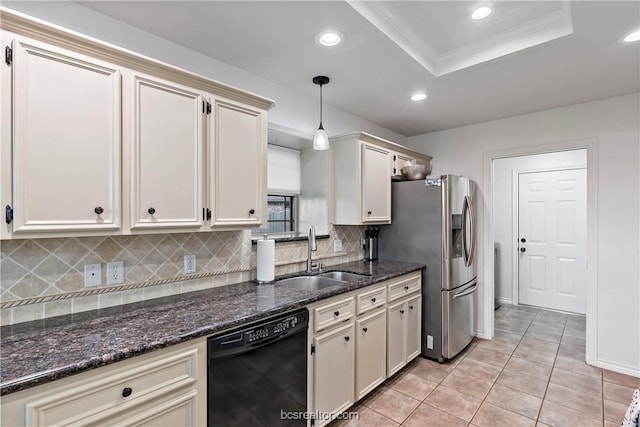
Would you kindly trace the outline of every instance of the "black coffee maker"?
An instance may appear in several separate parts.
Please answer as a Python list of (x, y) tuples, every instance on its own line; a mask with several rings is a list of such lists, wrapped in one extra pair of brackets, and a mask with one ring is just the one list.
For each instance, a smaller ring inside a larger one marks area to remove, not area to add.
[(364, 252), (364, 259), (368, 261), (372, 261), (377, 260), (378, 256), (378, 241), (379, 227), (370, 226), (370, 227), (365, 228), (365, 232), (364, 237), (362, 240), (362, 248)]

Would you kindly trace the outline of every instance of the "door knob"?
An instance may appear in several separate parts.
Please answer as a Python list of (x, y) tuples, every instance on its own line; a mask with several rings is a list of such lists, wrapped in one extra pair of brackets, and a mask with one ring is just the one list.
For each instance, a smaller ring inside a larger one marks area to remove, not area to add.
[(156, 210), (152, 207), (151, 207), (146, 211), (151, 215), (155, 214)]
[(520, 248), (520, 252), (526, 252), (526, 248), (522, 247), (524, 248)]
[(520, 240), (523, 244), (524, 242), (525, 244), (526, 240), (525, 238), (521, 238)]
[(363, 333), (364, 331), (366, 333), (368, 330), (368, 328), (364, 327), (363, 329)]
[(255, 210), (254, 209), (250, 209), (249, 212), (250, 216), (251, 215), (255, 214)]
[(97, 215), (101, 215), (104, 211), (102, 207), (98, 206), (99, 207), (95, 207), (94, 211)]

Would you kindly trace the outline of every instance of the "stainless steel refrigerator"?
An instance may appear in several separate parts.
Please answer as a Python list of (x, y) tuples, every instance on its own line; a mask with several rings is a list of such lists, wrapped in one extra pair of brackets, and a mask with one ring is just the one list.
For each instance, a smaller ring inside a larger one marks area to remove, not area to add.
[(379, 227), (379, 259), (422, 263), (428, 265), (422, 276), (422, 355), (441, 362), (454, 357), (470, 343), (475, 333), (475, 323), (477, 279), (477, 268), (475, 256), (476, 226), (474, 211), (476, 184), (468, 178), (451, 175), (444, 175), (439, 178), (430, 178), (418, 181), (398, 181), (392, 183), (392, 224)]

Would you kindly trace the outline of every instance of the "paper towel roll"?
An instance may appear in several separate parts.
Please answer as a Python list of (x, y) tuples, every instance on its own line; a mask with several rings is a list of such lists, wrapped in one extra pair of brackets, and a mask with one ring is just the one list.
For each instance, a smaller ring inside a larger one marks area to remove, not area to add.
[(267, 240), (266, 238), (263, 240), (257, 240), (257, 282), (271, 282), (274, 280), (275, 272), (275, 240)]

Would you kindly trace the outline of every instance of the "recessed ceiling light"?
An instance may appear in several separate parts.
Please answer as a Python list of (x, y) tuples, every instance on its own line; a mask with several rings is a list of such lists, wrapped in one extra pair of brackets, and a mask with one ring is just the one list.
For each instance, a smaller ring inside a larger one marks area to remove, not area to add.
[(640, 40), (640, 30), (637, 30), (625, 36), (623, 40), (626, 42), (632, 42)]
[(331, 47), (339, 45), (344, 39), (344, 36), (340, 33), (336, 31), (326, 31), (319, 33), (316, 37), (316, 42), (322, 46)]
[(411, 96), (411, 100), (414, 101), (420, 101), (425, 100), (428, 96), (428, 94), (422, 93), (416, 93)]
[(473, 12), (471, 17), (475, 20), (479, 20), (485, 18), (491, 14), (492, 10), (488, 7), (484, 6), (477, 9)]

